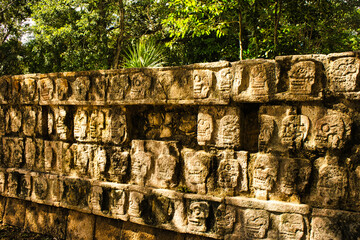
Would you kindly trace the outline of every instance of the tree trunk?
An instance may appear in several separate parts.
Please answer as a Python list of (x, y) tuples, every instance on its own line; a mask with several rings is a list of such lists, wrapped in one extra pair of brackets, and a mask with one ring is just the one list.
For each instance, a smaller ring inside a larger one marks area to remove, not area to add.
[(241, 1), (239, 0), (238, 3), (239, 7), (238, 12), (239, 30), (239, 36), (238, 34), (239, 42), (239, 59), (242, 60), (243, 60), (243, 50), (242, 33), (242, 16), (241, 5)]
[(119, 3), (119, 34), (117, 40), (116, 53), (115, 51), (114, 57), (113, 64), (112, 68), (115, 69), (119, 68), (120, 64), (120, 56), (123, 45), (124, 36), (125, 26), (124, 22), (125, 20), (124, 13), (125, 15), (124, 9), (124, 5), (123, 0), (119, 0), (118, 5)]

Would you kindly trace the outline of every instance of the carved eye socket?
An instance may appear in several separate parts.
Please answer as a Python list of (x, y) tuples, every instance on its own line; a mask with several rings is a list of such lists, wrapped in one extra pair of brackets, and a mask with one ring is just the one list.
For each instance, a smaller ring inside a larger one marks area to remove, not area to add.
[(134, 81), (134, 85), (138, 87), (141, 86), (141, 80), (140, 79), (137, 79)]
[(323, 132), (329, 132), (330, 128), (328, 124), (324, 124), (324, 126), (323, 124), (321, 128)]
[(228, 163), (225, 167), (225, 169), (229, 171), (230, 169), (231, 171), (231, 165), (229, 164)]

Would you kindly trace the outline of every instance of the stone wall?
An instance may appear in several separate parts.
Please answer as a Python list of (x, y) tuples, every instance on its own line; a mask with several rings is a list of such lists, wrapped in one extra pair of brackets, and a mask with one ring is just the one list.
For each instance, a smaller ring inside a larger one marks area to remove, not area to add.
[[(0, 130), (2, 149), (0, 179), (0, 191), (6, 202), (4, 218), (11, 224), (13, 215), (21, 211), (21, 203), (30, 215), (27, 221), (31, 227), (31, 216), (51, 211), (53, 217), (43, 217), (67, 222), (68, 228), (78, 221), (74, 216), (83, 215), (145, 226), (159, 232), (166, 230), (176, 233), (219, 239), (358, 239), (360, 235), (360, 108), (360, 98), (360, 53), (348, 52), (326, 55), (283, 56), (270, 60), (253, 60), (196, 64), (187, 66), (149, 69), (136, 69), (4, 76), (0, 78)], [(59, 237), (71, 236), (71, 229)]]

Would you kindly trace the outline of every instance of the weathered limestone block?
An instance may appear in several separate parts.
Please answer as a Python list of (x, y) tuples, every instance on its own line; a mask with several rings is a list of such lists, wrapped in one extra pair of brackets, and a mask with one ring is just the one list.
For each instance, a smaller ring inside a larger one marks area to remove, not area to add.
[[(222, 230), (219, 231), (219, 226), (224, 223), (221, 222), (217, 223), (216, 220), (216, 214), (219, 214), (219, 209), (223, 203), (221, 198), (202, 195), (189, 194), (185, 194), (187, 217), (186, 216), (187, 223), (186, 228), (186, 232), (189, 233), (203, 236), (218, 239), (222, 239), (224, 236)], [(232, 220), (230, 218), (230, 225)]]
[(218, 185), (223, 192), (228, 195), (234, 195), (240, 192), (247, 191), (248, 189), (247, 165), (248, 159), (248, 152), (244, 151), (238, 151), (225, 150), (223, 151), (219, 151), (217, 157), (219, 164), (217, 171), (217, 177)]
[(120, 144), (124, 143), (127, 139), (128, 131), (128, 126), (126, 116), (123, 109), (117, 108), (99, 108), (79, 107), (76, 112), (74, 119), (74, 137), (77, 141), (96, 142), (102, 141), (103, 142), (112, 142), (116, 144)]
[(60, 204), (63, 192), (63, 182), (58, 175), (41, 173), (35, 172), (31, 172), (32, 182), (32, 188), (31, 201), (42, 204), (45, 204), (55, 206), (60, 206)]
[(233, 234), (235, 222), (237, 221), (237, 217), (236, 215), (237, 213), (235, 207), (221, 203), (218, 207), (215, 212), (215, 216), (216, 224), (215, 228), (217, 234), (222, 236), (227, 235)]
[(73, 167), (74, 165), (75, 174), (80, 177), (86, 177), (84, 176), (90, 177), (90, 173), (93, 169), (90, 169), (90, 165), (94, 165), (92, 164), (94, 153), (94, 148), (96, 148), (96, 146), (92, 144), (74, 144), (74, 152), (73, 150), (74, 156), (74, 162)]
[(108, 148), (109, 154), (109, 160), (110, 164), (108, 172), (108, 179), (113, 182), (125, 183), (129, 180), (130, 172), (130, 153), (127, 151), (123, 151), (121, 147), (113, 147), (109, 149)]
[(262, 106), (259, 111), (260, 127), (259, 142), (258, 140), (259, 151), (264, 152), (278, 151), (285, 152), (292, 152), (301, 149), (308, 136), (308, 133), (311, 125), (309, 117), (303, 114), (298, 114), (296, 107), (286, 106)]
[(92, 103), (99, 104), (104, 104), (106, 95), (107, 82), (104, 75), (96, 75), (92, 77), (92, 80), (90, 88), (89, 99)]
[(214, 73), (210, 70), (195, 70), (193, 73), (193, 80), (194, 98), (197, 99), (203, 99), (208, 97), (209, 95), (210, 90), (213, 86), (213, 83), (215, 79)]
[(23, 118), (22, 113), (22, 109), (19, 107), (10, 107), (6, 113), (6, 133), (18, 133), (19, 135), (22, 126)]
[(73, 209), (84, 212), (90, 212), (89, 208), (88, 203), (89, 196), (91, 192), (91, 186), (90, 182), (83, 179), (78, 178), (74, 177), (64, 177), (61, 179), (63, 182), (63, 191), (61, 201), (60, 203), (62, 208), (63, 207)]
[(215, 145), (219, 147), (238, 147), (241, 143), (240, 138), (241, 131), (240, 127), (241, 121), (241, 114), (239, 108), (231, 107), (200, 107), (198, 115), (198, 124), (197, 139), (199, 145), (204, 145), (206, 144)]
[(109, 205), (108, 209), (109, 213), (112, 217), (113, 218), (119, 219), (126, 220), (128, 219), (127, 212), (127, 208), (129, 204), (128, 199), (129, 201), (129, 194), (127, 190), (128, 189), (128, 185), (120, 184), (112, 184), (108, 187), (107, 187), (109, 198)]
[(24, 75), (24, 77), (20, 82), (20, 99), (21, 103), (25, 104), (29, 104), (38, 103), (37, 86), (37, 84), (36, 77), (32, 75)]
[(234, 231), (225, 233), (225, 239), (309, 239), (309, 234), (310, 230), (308, 216), (310, 210), (309, 206), (300, 204), (287, 203), (276, 201), (265, 201), (242, 197), (229, 197), (225, 199), (226, 207), (229, 207), (235, 210), (235, 214), (231, 214), (230, 216), (235, 216), (235, 220), (232, 227), (233, 227)]
[(24, 227), (25, 221), (26, 208), (27, 202), (23, 201), (23, 200), (11, 198), (7, 198), (7, 203), (5, 209), (3, 220), (3, 223), (9, 225), (20, 227)]
[(344, 105), (334, 105), (332, 109), (328, 109), (318, 106), (301, 106), (301, 112), (305, 115), (310, 117), (311, 127), (308, 133), (307, 141), (304, 146), (305, 149), (313, 150), (317, 150), (321, 152), (343, 150), (346, 144), (351, 138), (351, 130), (353, 123), (353, 121), (350, 116), (341, 109)]
[(269, 227), (269, 221), (270, 215), (267, 211), (263, 210), (260, 210), (248, 209), (244, 211), (244, 225), (246, 237), (250, 239), (256, 238), (257, 239), (261, 239), (265, 238), (266, 235)]
[(269, 192), (273, 191), (276, 180), (277, 182), (278, 168), (278, 160), (276, 156), (269, 154), (258, 153), (254, 158), (255, 158), (252, 169), (253, 176), (252, 177), (252, 187), (256, 198), (263, 199), (268, 199)]
[(189, 207), (188, 218), (187, 216), (188, 222), (187, 231), (190, 232), (206, 232), (207, 230), (206, 221), (209, 216), (209, 205), (207, 202), (201, 201), (199, 202), (192, 202)]
[(279, 239), (295, 239), (300, 240), (305, 234), (305, 225), (304, 221), (303, 216), (299, 214), (285, 213), (280, 216), (279, 233)]
[(315, 163), (317, 175), (319, 176), (314, 180), (310, 196), (310, 200), (313, 206), (318, 206), (331, 208), (335, 208), (339, 206), (344, 201), (345, 193), (346, 188), (348, 184), (347, 175), (346, 169), (336, 164), (338, 163), (329, 162), (329, 156), (317, 159)]
[(152, 107), (146, 107), (133, 107), (126, 109), (133, 114), (131, 114), (131, 125), (135, 127), (132, 128), (132, 139), (172, 140), (179, 141), (180, 144), (185, 144), (190, 147), (193, 147), (197, 145), (196, 139), (197, 117), (197, 108), (190, 106), (186, 108), (174, 107), (169, 106), (165, 107), (161, 106)]
[(107, 95), (107, 99), (109, 103), (120, 103), (124, 101), (127, 92), (130, 87), (130, 80), (127, 74), (118, 74), (113, 74), (115, 75), (110, 74), (106, 76), (106, 78), (108, 82)]
[(143, 186), (151, 186), (159, 188), (173, 188), (177, 185), (178, 181), (177, 169), (179, 168), (179, 152), (177, 146), (177, 142), (172, 141), (166, 142), (167, 141), (141, 140), (132, 140), (131, 161), (131, 182)]
[(145, 224), (145, 220), (144, 217), (150, 209), (149, 210), (150, 206), (148, 204), (151, 191), (148, 189), (144, 187), (134, 185), (130, 185), (132, 186), (129, 186), (129, 193), (128, 208), (127, 212), (131, 222), (133, 222), (139, 224)]
[(24, 164), (24, 143), (23, 138), (5, 137), (2, 138), (2, 143), (4, 158), (3, 160), (4, 166), (12, 168), (13, 167), (14, 167), (18, 168), (23, 166)]
[(276, 191), (276, 194), (280, 192), (283, 197), (292, 197), (293, 200), (297, 199), (304, 194), (305, 189), (308, 184), (312, 168), (311, 163), (308, 159), (300, 158), (280, 158), (279, 175), (278, 183), (278, 187), (280, 191)]
[(55, 236), (60, 239), (65, 239), (66, 227), (66, 219), (67, 211), (63, 209), (59, 208), (51, 207), (33, 203), (30, 203), (26, 208), (24, 229), (33, 232)]
[(49, 172), (56, 173), (60, 173), (62, 170), (63, 156), (62, 151), (63, 146), (63, 142), (59, 141), (44, 141), (44, 171)]
[(186, 222), (185, 224), (186, 214), (184, 196), (183, 194), (171, 190), (159, 189), (153, 189), (150, 198), (148, 199), (149, 211), (145, 212), (144, 219), (146, 224), (152, 225), (174, 231), (185, 232)]
[(69, 213), (67, 217), (66, 232), (66, 238), (68, 239), (81, 240), (93, 240), (93, 237), (95, 225), (95, 220), (96, 216), (84, 213), (82, 213), (75, 211), (69, 211)]
[(77, 103), (79, 102), (88, 100), (88, 94), (90, 87), (90, 78), (87, 76), (83, 76), (79, 75), (81, 76), (76, 76), (74, 81), (71, 82), (72, 94), (69, 98), (70, 101), (73, 101)]
[(7, 179), (8, 173), (7, 175), (6, 169), (0, 169), (0, 195), (6, 195), (6, 191), (7, 189), (6, 190)]
[(92, 182), (91, 191), (89, 195), (88, 202), (89, 208), (93, 214), (109, 217), (126, 221), (128, 220), (127, 209), (129, 204), (129, 200), (128, 185), (124, 184), (118, 184), (107, 182), (102, 182), (96, 181)]
[(93, 182), (92, 186), (91, 184), (91, 189), (88, 198), (88, 204), (89, 208), (93, 214), (101, 215), (103, 210), (104, 211), (105, 211), (104, 208), (103, 203), (105, 199), (103, 199), (105, 194), (104, 193), (103, 189), (100, 184)]
[(50, 112), (48, 117), (49, 117), (48, 121), (52, 121), (49, 119), (52, 118), (53, 124), (53, 129), (50, 129), (50, 125), (49, 128), (49, 134), (54, 134), (57, 139), (64, 140), (69, 140), (71, 137), (71, 132), (70, 130), (71, 128), (69, 120), (71, 117), (69, 112), (69, 108), (65, 106), (59, 106), (57, 107), (53, 107), (51, 112)]
[(42, 134), (43, 123), (42, 114), (42, 109), (39, 107), (30, 106), (26, 106), (23, 110), (23, 133), (27, 136), (43, 135)]
[(360, 209), (360, 204), (359, 200), (360, 196), (360, 176), (359, 153), (359, 146), (355, 146), (353, 149), (353, 156), (350, 158), (352, 163), (348, 170), (349, 177), (348, 188), (349, 186), (348, 193), (348, 198), (346, 204), (347, 209), (349, 209), (359, 211)]
[(151, 77), (148, 76), (142, 72), (137, 72), (139, 73), (132, 74), (130, 77), (130, 98), (133, 99), (137, 100), (138, 99), (143, 99), (150, 96), (151, 94), (150, 89), (152, 81)]
[(250, 60), (248, 61), (243, 61), (232, 63), (232, 68), (234, 72), (234, 81), (232, 89), (232, 99), (237, 102), (264, 102), (269, 101), (272, 95), (276, 92), (275, 75), (275, 65), (274, 61), (270, 60), (265, 61), (263, 60)]
[(323, 69), (323, 64), (326, 60), (326, 55), (298, 55), (293, 56), (279, 56), (275, 58), (276, 64), (277, 92), (274, 97), (275, 99), (282, 100), (305, 101), (317, 101), (322, 99), (322, 84), (324, 81), (325, 75)]
[(8, 102), (10, 94), (11, 88), (10, 89), (11, 83), (11, 77), (9, 76), (1, 76), (0, 79), (0, 103), (2, 104), (6, 104)]
[(314, 208), (312, 213), (311, 230), (311, 239), (332, 239), (336, 240), (345, 239), (357, 239), (360, 235), (360, 214), (355, 212), (349, 212), (337, 210), (324, 209), (320, 209)]
[(322, 118), (317, 120), (315, 127), (316, 131), (317, 131), (315, 139), (316, 148), (321, 149), (325, 148), (326, 149), (342, 149), (345, 145), (346, 142), (350, 139), (351, 135), (351, 125), (352, 121), (349, 117), (344, 114), (338, 112), (332, 111), (328, 111), (328, 114)]
[(360, 67), (359, 61), (359, 57), (357, 54), (350, 52), (347, 53), (333, 54), (328, 55), (328, 61), (327, 70), (329, 89), (334, 92), (353, 92), (359, 90), (358, 80), (358, 76)]
[(0, 106), (0, 136), (4, 136), (6, 133), (6, 127), (7, 123), (6, 118), (6, 111), (4, 107)]
[(40, 104), (48, 104), (52, 102), (55, 96), (55, 84), (52, 78), (50, 78), (50, 76), (44, 74), (39, 76), (38, 84), (40, 99)]
[(166, 103), (173, 104), (193, 104), (194, 102), (193, 94), (192, 73), (191, 71), (185, 68), (181, 67), (172, 67), (170, 68), (163, 68), (158, 70), (156, 76), (155, 88), (157, 88), (159, 99), (165, 99)]
[(6, 195), (11, 197), (20, 198), (28, 200), (30, 198), (31, 190), (31, 179), (30, 172), (26, 170), (20, 169), (7, 168), (7, 184)]
[(184, 170), (185, 184), (191, 191), (196, 192), (200, 194), (206, 194), (206, 192), (212, 188), (208, 183), (211, 178), (213, 178), (213, 175), (211, 175), (211, 167), (214, 160), (214, 155), (210, 153), (203, 151), (196, 151), (192, 149), (186, 149), (186, 148), (182, 150), (182, 157), (184, 160)]
[[(129, 222), (124, 222), (117, 220), (101, 217), (97, 216), (96, 218), (95, 233), (95, 237), (90, 239), (101, 240), (109, 240), (122, 238), (123, 239), (131, 239), (134, 236), (130, 236), (131, 238), (127, 238), (127, 234), (123, 229), (123, 224), (127, 223), (130, 224)], [(141, 236), (137, 239), (144, 239), (142, 235), (138, 234)]]

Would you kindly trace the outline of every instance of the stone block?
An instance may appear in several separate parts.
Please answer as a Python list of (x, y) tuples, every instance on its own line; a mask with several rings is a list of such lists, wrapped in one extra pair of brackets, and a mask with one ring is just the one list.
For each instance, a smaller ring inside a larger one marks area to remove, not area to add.
[(4, 166), (12, 168), (15, 167), (19, 168), (24, 166), (23, 165), (25, 164), (24, 157), (24, 143), (23, 138), (7, 137), (3, 137), (2, 139), (2, 143), (4, 159), (3, 160)]
[(177, 169), (179, 168), (179, 152), (177, 146), (177, 142), (173, 141), (159, 141), (149, 140), (145, 141), (141, 140), (132, 140), (131, 159), (132, 159), (131, 166), (131, 182), (141, 186), (151, 186), (161, 188), (173, 188), (177, 185), (178, 181)]
[(23, 228), (25, 223), (25, 217), (27, 204), (25, 201), (18, 199), (11, 198), (7, 198), (7, 203), (6, 203), (4, 215), (3, 219), (3, 223), (6, 224)]
[(317, 101), (322, 100), (323, 81), (325, 83), (325, 76), (323, 63), (326, 59), (326, 55), (303, 55), (299, 56), (295, 55), (296, 56), (279, 56), (275, 58), (276, 64), (277, 92), (274, 98), (278, 100), (310, 101)]
[[(126, 233), (123, 229), (123, 225), (127, 225), (125, 224), (129, 222), (124, 222), (124, 223), (119, 220), (116, 220), (97, 216), (96, 219), (95, 233), (94, 240), (100, 240), (129, 239)], [(147, 239), (145, 238), (138, 238), (141, 239)]]
[(222, 147), (235, 148), (241, 146), (241, 130), (242, 118), (240, 108), (236, 107), (206, 107), (204, 106), (199, 108), (197, 130), (197, 139), (199, 145), (214, 145), (218, 147)]
[(276, 91), (275, 66), (275, 62), (272, 60), (251, 60), (243, 61), (232, 63), (232, 70), (234, 73), (234, 80), (231, 92), (231, 96), (234, 101), (239, 102), (265, 102), (269, 101)]
[(102, 142), (120, 144), (124, 143), (128, 137), (128, 128), (127, 117), (124, 108), (99, 108), (79, 107), (76, 111), (74, 118), (74, 137), (76, 141), (83, 142)]
[(59, 239), (65, 239), (66, 235), (67, 211), (66, 209), (52, 207), (38, 204), (34, 203), (30, 203), (26, 209), (25, 220), (25, 224), (24, 228), (28, 231), (49, 235), (51, 235)]
[(69, 211), (69, 213), (67, 217), (67, 224), (66, 237), (67, 239), (82, 240), (90, 240), (94, 239), (95, 226), (95, 222), (96, 216), (75, 211)]

